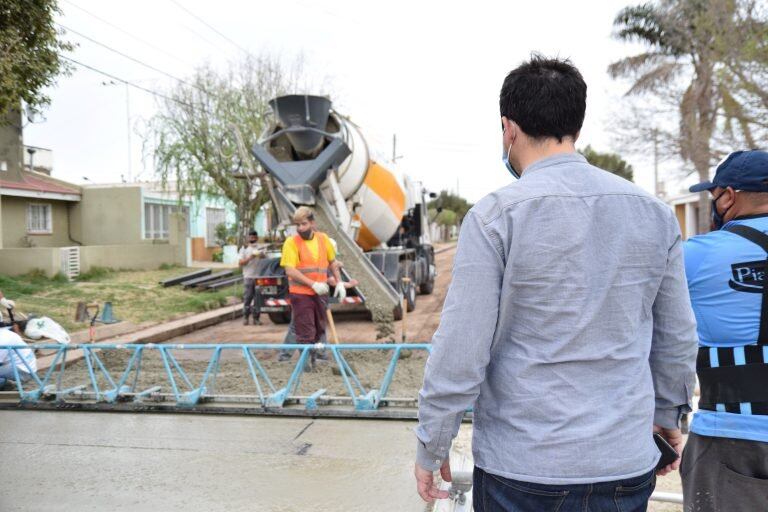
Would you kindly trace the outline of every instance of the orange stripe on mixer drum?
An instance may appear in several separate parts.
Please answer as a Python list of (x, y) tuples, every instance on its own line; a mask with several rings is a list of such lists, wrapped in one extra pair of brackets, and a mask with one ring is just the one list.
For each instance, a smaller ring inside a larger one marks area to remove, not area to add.
[(368, 251), (379, 245), (381, 242), (377, 238), (362, 221), (359, 229), (356, 242), (364, 251)]
[(367, 187), (382, 199), (388, 206), (397, 218), (401, 218), (405, 211), (405, 195), (401, 185), (392, 173), (377, 163), (372, 161), (368, 170), (364, 183)]

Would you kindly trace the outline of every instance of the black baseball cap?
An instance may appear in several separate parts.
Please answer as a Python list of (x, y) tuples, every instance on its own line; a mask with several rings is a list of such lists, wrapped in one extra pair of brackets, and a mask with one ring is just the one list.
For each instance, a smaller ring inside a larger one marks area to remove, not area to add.
[(730, 187), (739, 190), (757, 192), (768, 192), (768, 152), (761, 150), (750, 150), (746, 151), (737, 151), (730, 154), (718, 165), (713, 180), (704, 182), (689, 187), (690, 192), (698, 192), (713, 189), (717, 187), (725, 188)]

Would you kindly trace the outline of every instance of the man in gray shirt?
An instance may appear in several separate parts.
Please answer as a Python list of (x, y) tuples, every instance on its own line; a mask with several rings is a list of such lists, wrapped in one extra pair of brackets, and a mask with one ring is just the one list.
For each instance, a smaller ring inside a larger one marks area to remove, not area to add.
[(258, 247), (258, 235), (257, 231), (251, 230), (248, 236), (248, 245), (240, 250), (239, 257), (239, 265), (242, 269), (244, 282), (243, 311), (243, 324), (248, 326), (249, 320), (249, 316), (253, 313), (253, 325), (261, 325), (260, 319), (261, 309), (261, 295), (259, 287), (256, 283), (256, 280), (259, 276), (258, 267), (259, 261), (265, 257), (265, 251)]
[[(655, 469), (660, 455), (651, 433), (658, 430), (679, 452), (683, 445), (678, 420), (688, 410), (694, 386), (697, 336), (686, 285), (679, 227), (671, 209), (629, 182), (590, 165), (575, 149), (586, 106), (586, 85), (577, 69), (567, 61), (534, 57), (507, 75), (500, 95), (504, 164), (517, 180), (479, 201), (463, 221), (449, 290), (420, 393), (416, 475), (418, 492), (427, 501), (448, 496), (434, 485), (433, 472), (439, 469), (445, 481), (450, 479), (449, 450), (465, 411), (473, 407), (474, 511), (568, 511), (599, 510), (644, 511), (655, 484)], [(662, 475), (678, 467), (677, 461), (660, 470)]]

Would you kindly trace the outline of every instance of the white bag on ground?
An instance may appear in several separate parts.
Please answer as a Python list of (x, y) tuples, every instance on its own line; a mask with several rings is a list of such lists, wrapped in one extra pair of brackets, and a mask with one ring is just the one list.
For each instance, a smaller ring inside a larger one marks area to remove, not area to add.
[(40, 317), (30, 319), (27, 324), (24, 334), (29, 338), (34, 339), (48, 338), (62, 344), (69, 344), (71, 340), (68, 334), (58, 323), (47, 317)]

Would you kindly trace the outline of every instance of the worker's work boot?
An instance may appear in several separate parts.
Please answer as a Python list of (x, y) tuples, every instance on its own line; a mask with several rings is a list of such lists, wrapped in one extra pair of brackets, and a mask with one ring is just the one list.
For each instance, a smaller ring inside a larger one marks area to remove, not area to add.
[(289, 361), (292, 357), (292, 355), (291, 351), (281, 351), (278, 357), (278, 361), (281, 362)]
[(260, 315), (254, 315), (253, 320), (253, 325), (257, 326), (261, 326), (262, 324), (261, 320), (260, 319)]
[(243, 321), (243, 325), (247, 326), (248, 324), (249, 326), (249, 316), (245, 315), (244, 314)]

